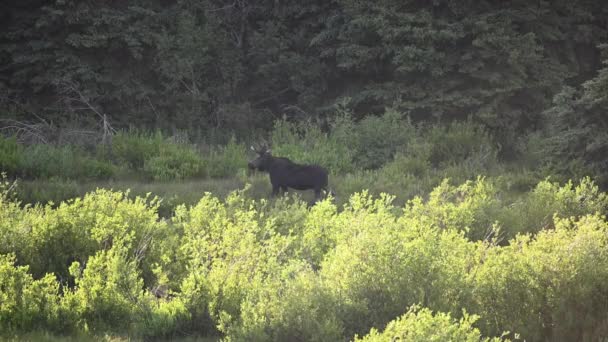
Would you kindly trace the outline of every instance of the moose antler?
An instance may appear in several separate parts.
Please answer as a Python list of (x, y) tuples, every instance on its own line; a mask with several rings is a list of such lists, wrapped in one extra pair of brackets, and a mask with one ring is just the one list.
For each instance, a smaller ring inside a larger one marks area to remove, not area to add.
[(265, 139), (262, 139), (262, 143), (255, 146), (256, 144), (250, 146), (251, 150), (259, 154), (261, 154), (266, 153), (271, 151), (269, 145)]

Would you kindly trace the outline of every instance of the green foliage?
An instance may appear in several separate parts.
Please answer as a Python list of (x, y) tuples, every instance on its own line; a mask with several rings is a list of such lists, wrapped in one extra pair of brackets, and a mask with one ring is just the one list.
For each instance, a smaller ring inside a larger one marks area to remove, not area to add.
[(236, 176), (239, 170), (244, 170), (247, 166), (247, 158), (246, 149), (244, 145), (237, 143), (236, 139), (233, 136), (227, 144), (218, 148), (217, 150), (212, 150), (205, 158), (206, 176), (213, 178), (217, 178), (231, 176)]
[(208, 303), (208, 313), (222, 332), (228, 330), (238, 318), (242, 301), (253, 291), (260, 288), (280, 270), (280, 265), (287, 261), (276, 252), (289, 247), (292, 239), (273, 232), (272, 221), (265, 223), (257, 221), (257, 213), (246, 200), (237, 194), (233, 194), (227, 198), (225, 207), (218, 199), (206, 194), (197, 205), (188, 210), (181, 206), (176, 212), (176, 225), (185, 232), (181, 248), (191, 273), (185, 279), (183, 284), (185, 296), (195, 303)]
[(430, 145), (428, 149), (428, 160), (433, 166), (438, 167), (454, 164), (460, 164), (468, 161), (479, 163), (481, 167), (486, 167), (496, 162), (497, 149), (490, 136), (487, 131), (480, 126), (468, 121), (462, 122), (454, 122), (446, 126), (435, 125), (429, 128), (427, 132), (422, 133), (423, 137), (422, 144), (427, 143)]
[(113, 156), (119, 163), (127, 165), (130, 169), (139, 170), (143, 169), (145, 162), (151, 158), (159, 154), (160, 147), (164, 144), (165, 140), (160, 132), (156, 132), (155, 134), (147, 134), (135, 131), (130, 131), (126, 132), (122, 131), (115, 134), (112, 138), (112, 152)]
[(316, 341), (333, 341), (343, 339), (343, 332), (342, 323), (337, 314), (336, 307), (339, 303), (336, 297), (332, 295), (328, 288), (323, 285), (311, 270), (301, 266), (299, 267), (288, 267), (282, 273), (284, 278), (279, 282), (268, 283), (256, 296), (252, 296), (243, 304), (242, 323), (229, 332), (229, 339), (236, 341), (289, 341), (293, 340)]
[(487, 338), (481, 338), (481, 332), (472, 326), (479, 317), (475, 315), (471, 316), (466, 314), (459, 320), (452, 318), (450, 314), (439, 312), (434, 314), (429, 309), (423, 308), (423, 309), (412, 307), (408, 312), (389, 323), (382, 333), (372, 327), (370, 333), (362, 338), (355, 338), (355, 341), (366, 342), (396, 340), (408, 342), (438, 341), (466, 341), (470, 342), (487, 341), (502, 341), (498, 338), (491, 339)]
[(10, 202), (14, 201), (17, 195), (16, 188), (18, 184), (16, 180), (12, 181), (8, 180), (6, 172), (0, 172), (0, 200), (4, 205), (4, 202)]
[(580, 217), (590, 214), (604, 214), (608, 212), (608, 198), (605, 192), (600, 191), (598, 186), (589, 178), (584, 178), (576, 185), (569, 181), (561, 187), (558, 183), (547, 180), (538, 183), (534, 189), (525, 197), (511, 206), (502, 219), (508, 229), (513, 232), (536, 232), (544, 229), (553, 228), (553, 220), (554, 214), (561, 218)]
[[(165, 130), (190, 129), (200, 136), (217, 130), (234, 131), (239, 137), (272, 128), (274, 117), (284, 114), (292, 121), (314, 118), (333, 120), (332, 104), (346, 103), (356, 120), (365, 122), (361, 127), (363, 150), (357, 149), (355, 164), (377, 169), (394, 154), (390, 139), (402, 140), (397, 128), (374, 122), (383, 118), (373, 117), (388, 108), (411, 116), (414, 121), (435, 122), (438, 118), (446, 122), (470, 117), (491, 129), (506, 150), (512, 149), (517, 136), (545, 125), (570, 134), (559, 136), (548, 148), (571, 159), (578, 155), (591, 170), (605, 166), (605, 120), (601, 115), (605, 107), (606, 71), (597, 58), (608, 31), (603, 23), (608, 15), (601, 3), (592, 1), (510, 2), (508, 6), (487, 0), (475, 3), (401, 1), (387, 0), (369, 4), (351, 0), (298, 2), (288, 1), (228, 6), (215, 0), (168, 2), (135, 0), (127, 6), (104, 2), (79, 3), (71, 1), (6, 5), (0, 28), (1, 51), (3, 88), (2, 113), (35, 121), (40, 117), (58, 122), (75, 117), (95, 120), (104, 113), (115, 127), (134, 127)], [(573, 100), (580, 109), (549, 101), (564, 84), (583, 83)], [(126, 156), (133, 167), (142, 168), (144, 154)], [(347, 165), (337, 162), (329, 167), (337, 170)], [(386, 149), (374, 150), (378, 142), (386, 143)], [(580, 116), (586, 119), (569, 125)], [(9, 120), (5, 126), (16, 126)]]
[(193, 146), (186, 144), (171, 141), (163, 137), (162, 133), (149, 134), (133, 131), (135, 132), (121, 132), (113, 137), (112, 151), (116, 161), (122, 165), (127, 165), (129, 169), (136, 173), (142, 172), (149, 178), (160, 181), (179, 180), (193, 178), (208, 177), (215, 178), (231, 176), (235, 176), (239, 170), (246, 167), (246, 155), (244, 146), (238, 143), (234, 137), (224, 146), (209, 149), (207, 153), (202, 154)]
[(11, 138), (6, 138), (0, 135), (0, 171), (5, 172), (11, 175), (14, 175), (18, 172), (20, 165), (19, 166), (21, 152), (20, 147), (17, 143), (15, 137)]
[(352, 150), (339, 141), (332, 135), (322, 132), (319, 126), (309, 122), (298, 124), (292, 123), (284, 119), (275, 122), (274, 128), (272, 132), (272, 153), (277, 156), (290, 158), (293, 161), (299, 163), (308, 163), (321, 165), (333, 173), (341, 173), (352, 171)]
[(19, 170), (19, 175), (29, 179), (36, 178), (49, 178), (56, 177), (66, 179), (106, 179), (110, 177), (114, 174), (114, 166), (105, 161), (93, 159), (77, 148), (69, 146), (56, 147), (48, 145), (32, 145), (23, 150), (20, 157)]
[[(501, 329), (519, 332), (525, 337), (531, 339), (561, 338), (565, 340), (580, 339), (589, 339), (606, 333), (605, 325), (595, 322), (605, 321), (602, 312), (608, 304), (602, 294), (606, 291), (605, 274), (607, 259), (603, 251), (606, 247), (606, 219), (598, 216), (587, 216), (579, 220), (556, 220), (555, 229), (540, 232), (536, 238), (532, 238), (528, 235), (518, 237), (503, 248), (485, 248), (480, 251), (481, 262), (473, 274), (475, 286), (473, 290), (476, 312), (487, 319), (480, 322), (484, 331), (495, 332)], [(575, 337), (578, 333), (583, 336)]]
[(194, 150), (186, 146), (182, 146), (177, 144), (166, 143), (160, 146), (159, 154), (145, 161), (143, 171), (150, 177), (155, 180), (161, 181), (176, 180), (204, 176), (204, 170), (203, 161), (198, 153)]
[(340, 340), (382, 340), (397, 337), (414, 340), (488, 340), (481, 337), (504, 336), (534, 340), (594, 340), (606, 335), (608, 256), (608, 224), (604, 215), (608, 198), (588, 179), (564, 185), (544, 181), (526, 195), (509, 200), (493, 180), (480, 178), (455, 186), (444, 180), (428, 196), (415, 198), (401, 208), (393, 205), (394, 196), (359, 192), (346, 199), (342, 207), (327, 199), (311, 207), (293, 197), (270, 201), (250, 199), (248, 186), (221, 199), (207, 192), (194, 206), (179, 205), (169, 219), (159, 219), (159, 199), (148, 197), (131, 198), (126, 192), (99, 190), (56, 206), (23, 206), (9, 196), (0, 196), (0, 327), (5, 334), (18, 334), (35, 330), (100, 335), (115, 334), (137, 339), (175, 339), (185, 334), (231, 341)]
[(415, 127), (408, 120), (404, 120), (399, 112), (393, 110), (389, 110), (381, 117), (369, 116), (354, 125), (350, 120), (349, 116), (339, 118), (334, 124), (333, 133), (338, 141), (348, 147), (352, 152), (353, 162), (357, 169), (376, 169), (393, 159), (396, 152), (405, 149), (407, 144), (412, 142), (416, 135)]
[(114, 246), (108, 250), (101, 250), (88, 259), (86, 267), (81, 276), (78, 263), (73, 264), (70, 268), (75, 273), (76, 286), (74, 292), (66, 296), (66, 301), (73, 301), (78, 316), (87, 324), (87, 328), (94, 332), (107, 331), (126, 332), (143, 317), (144, 311), (138, 306), (144, 299), (143, 282), (139, 276), (135, 261), (130, 261), (121, 246)]
[(61, 324), (60, 320), (59, 293), (59, 285), (54, 276), (49, 273), (40, 279), (34, 280), (28, 272), (28, 266), (16, 266), (15, 261), (15, 256), (10, 254), (0, 254), (0, 327), (3, 332), (28, 331), (39, 328), (46, 328)]
[[(35, 277), (40, 277), (47, 272), (53, 272), (62, 280), (66, 282), (69, 278), (68, 268), (73, 261), (83, 262), (98, 249), (112, 246), (117, 240), (130, 242), (137, 241), (144, 243), (146, 239), (162, 236), (165, 232), (165, 226), (157, 221), (158, 217), (155, 211), (158, 206), (157, 201), (144, 198), (129, 199), (125, 193), (99, 190), (82, 198), (61, 204), (56, 210), (49, 205), (44, 207), (38, 206), (21, 209), (13, 202), (3, 203), (1, 208), (4, 219), (0, 224), (4, 238), (0, 246), (0, 253), (15, 253), (20, 264), (30, 265), (30, 270)], [(151, 266), (154, 258), (144, 260), (143, 267), (146, 273), (145, 278), (152, 281)], [(134, 252), (141, 248), (143, 253), (146, 249), (146, 244), (139, 246), (132, 246), (130, 251)]]
[(403, 312), (405, 308), (418, 303), (438, 309), (449, 311), (454, 309), (466, 288), (464, 275), (467, 267), (467, 257), (475, 248), (460, 234), (453, 230), (443, 232), (429, 225), (423, 220), (410, 219), (406, 217), (397, 218), (390, 206), (391, 198), (385, 197), (374, 200), (364, 193), (352, 196), (349, 205), (341, 216), (336, 229), (336, 248), (329, 251), (322, 266), (320, 275), (334, 294), (340, 298), (340, 315), (344, 321), (347, 337), (357, 333), (362, 333), (375, 326), (382, 326)]
[(461, 230), (466, 231), (468, 238), (475, 240), (482, 239), (496, 233), (494, 224), (502, 204), (498, 199), (496, 190), (491, 183), (479, 177), (475, 182), (469, 181), (457, 187), (450, 185), (446, 179), (431, 192), (427, 201), (423, 203), (422, 199), (418, 197), (409, 202), (405, 207), (404, 216), (412, 219), (416, 218), (443, 230)]
[(607, 184), (608, 180), (601, 170), (605, 170), (608, 165), (608, 136), (607, 132), (608, 124), (605, 113), (608, 108), (608, 101), (606, 101), (606, 90), (608, 86), (608, 48), (605, 44), (600, 47), (604, 56), (603, 66), (595, 77), (583, 83), (581, 88), (565, 87), (553, 98), (553, 105), (544, 112), (544, 116), (546, 128), (541, 134), (537, 146), (530, 146), (538, 157), (538, 161), (547, 164), (551, 170), (567, 177), (581, 177), (596, 173), (599, 182), (603, 185)]

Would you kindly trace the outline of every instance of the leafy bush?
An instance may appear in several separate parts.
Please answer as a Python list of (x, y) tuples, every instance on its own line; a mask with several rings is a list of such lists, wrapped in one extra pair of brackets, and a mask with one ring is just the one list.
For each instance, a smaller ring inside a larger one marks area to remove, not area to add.
[(456, 310), (466, 287), (465, 279), (468, 255), (473, 251), (473, 246), (459, 233), (453, 230), (443, 232), (421, 221), (396, 217), (390, 204), (391, 198), (385, 197), (375, 200), (364, 193), (354, 195), (334, 228), (337, 247), (329, 251), (321, 267), (320, 275), (331, 291), (340, 298), (340, 316), (343, 320), (346, 336), (362, 333), (372, 327), (383, 326), (411, 305), (420, 303), (439, 310), (447, 311)]
[(532, 191), (510, 207), (501, 218), (506, 228), (513, 232), (519, 232), (526, 233), (537, 232), (542, 229), (553, 228), (553, 215), (564, 218), (573, 217), (581, 217), (585, 215), (598, 213), (603, 214), (608, 212), (608, 196), (605, 192), (601, 192), (598, 187), (590, 178), (585, 177), (575, 186), (570, 180), (562, 186), (556, 182), (546, 180), (539, 182)]
[[(5, 217), (0, 223), (0, 229), (4, 238), (0, 243), (0, 253), (15, 252), (19, 263), (30, 265), (31, 272), (36, 277), (40, 277), (47, 272), (53, 272), (64, 282), (70, 278), (68, 268), (73, 261), (85, 262), (89, 256), (94, 254), (96, 250), (112, 246), (117, 240), (140, 241), (161, 236), (166, 232), (164, 224), (157, 222), (158, 216), (156, 212), (158, 205), (157, 201), (144, 198), (129, 199), (125, 193), (99, 190), (93, 193), (88, 194), (82, 199), (76, 199), (60, 205), (55, 209), (49, 205), (30, 207), (19, 210), (15, 202), (3, 203), (0, 207), (0, 217)], [(144, 277), (149, 280), (153, 278), (151, 265), (159, 256), (147, 251), (148, 258), (143, 259), (142, 267), (145, 272)], [(139, 246), (133, 246), (130, 251), (135, 252)], [(147, 250), (142, 247), (141, 254)]]
[(60, 318), (59, 297), (59, 285), (53, 275), (49, 274), (35, 281), (28, 272), (28, 266), (15, 266), (15, 256), (11, 254), (0, 254), (0, 327), (3, 332), (28, 331), (39, 328), (51, 328), (59, 323)]
[(357, 169), (377, 169), (394, 158), (395, 153), (405, 150), (406, 146), (413, 141), (416, 135), (415, 127), (407, 120), (403, 119), (401, 114), (393, 110), (389, 110), (382, 116), (368, 116), (359, 122), (354, 124), (350, 122), (350, 118), (348, 116), (340, 118), (334, 123), (333, 133), (340, 144), (348, 147), (352, 154), (353, 162)]
[(229, 331), (229, 338), (236, 341), (333, 341), (342, 340), (343, 333), (342, 322), (337, 315), (339, 303), (336, 298), (322, 283), (311, 270), (299, 265), (290, 265), (284, 275), (294, 274), (293, 279), (291, 276), (278, 282), (267, 283), (255, 296), (251, 296), (243, 303), (242, 314), (242, 322)]
[(144, 299), (143, 282), (139, 276), (135, 260), (130, 260), (121, 245), (105, 250), (101, 250), (88, 259), (86, 267), (81, 274), (80, 265), (77, 261), (71, 265), (70, 270), (76, 281), (76, 287), (73, 294), (65, 297), (76, 304), (78, 314), (92, 332), (110, 331), (117, 332), (127, 332), (143, 318), (144, 312), (139, 306)]
[(404, 217), (412, 219), (422, 220), (442, 230), (451, 229), (465, 231), (470, 239), (477, 240), (490, 236), (494, 233), (494, 225), (503, 204), (498, 201), (497, 192), (491, 183), (482, 178), (478, 178), (475, 182), (469, 181), (459, 186), (450, 185), (448, 180), (445, 180), (429, 194), (429, 199), (424, 204), (420, 196), (408, 203), (404, 211)]
[[(185, 296), (195, 303), (208, 303), (208, 313), (220, 330), (227, 331), (238, 320), (243, 299), (257, 289), (262, 288), (265, 282), (280, 273), (280, 265), (286, 261), (275, 252), (288, 247), (291, 239), (274, 233), (271, 225), (262, 225), (257, 219), (257, 212), (242, 196), (235, 193), (228, 197), (225, 206), (217, 199), (208, 194), (195, 206), (188, 210), (181, 206), (176, 212), (176, 223), (184, 232), (182, 247), (190, 273), (185, 279), (183, 285)], [(205, 311), (201, 312), (200, 308), (194, 308), (193, 316), (206, 316)]]
[(496, 155), (498, 151), (489, 134), (482, 126), (476, 125), (468, 121), (463, 122), (455, 121), (446, 126), (435, 125), (422, 132), (422, 141), (428, 143), (431, 148), (424, 147), (424, 143), (420, 143), (426, 151), (428, 149), (428, 160), (434, 167), (444, 167), (454, 164), (458, 164), (466, 161), (473, 162), (481, 166), (485, 166), (496, 162)]
[(245, 146), (237, 143), (235, 138), (233, 136), (227, 145), (220, 147), (216, 150), (210, 151), (209, 155), (205, 157), (206, 176), (213, 178), (236, 176), (239, 170), (247, 168), (247, 155)]
[(153, 157), (158, 156), (161, 147), (165, 142), (165, 140), (160, 132), (158, 132), (151, 134), (135, 131), (130, 131), (126, 132), (122, 131), (115, 134), (112, 138), (112, 152), (114, 157), (118, 163), (125, 164), (131, 169), (136, 170), (142, 170), (146, 161)]
[(555, 221), (555, 230), (543, 230), (534, 239), (527, 235), (522, 235), (511, 241), (508, 246), (497, 248), (488, 247), (480, 250), (480, 261), (471, 273), (473, 277), (473, 303), (469, 309), (481, 315), (480, 325), (487, 334), (495, 334), (503, 329), (518, 332), (527, 339), (534, 340), (555, 339), (572, 340), (593, 340), (608, 333), (605, 312), (608, 302), (605, 294), (608, 289), (606, 282), (608, 266), (608, 255), (604, 252), (608, 246), (608, 225), (605, 218), (595, 215), (576, 220), (564, 219)]
[(362, 338), (355, 338), (355, 342), (368, 342), (397, 341), (412, 342), (441, 341), (466, 341), (470, 342), (489, 341), (502, 341), (498, 338), (491, 339), (487, 338), (482, 339), (480, 331), (472, 326), (478, 318), (478, 316), (465, 314), (460, 320), (453, 319), (450, 314), (440, 312), (433, 314), (431, 310), (425, 308), (419, 309), (413, 306), (407, 313), (390, 322), (386, 327), (382, 333), (372, 327), (370, 333)]
[(143, 169), (148, 176), (155, 180), (164, 181), (204, 176), (205, 167), (204, 162), (196, 151), (188, 146), (175, 144), (166, 142), (160, 146), (159, 155), (151, 157), (145, 161)]
[(20, 165), (19, 166), (21, 152), (21, 148), (17, 143), (15, 137), (10, 138), (6, 138), (0, 134), (0, 172), (7, 172), (10, 176), (14, 176), (18, 174)]
[(280, 120), (275, 122), (274, 128), (272, 132), (272, 141), (273, 155), (281, 157), (287, 157), (297, 163), (308, 163), (317, 164), (327, 168), (331, 173), (343, 173), (353, 170), (352, 157), (352, 153), (348, 146), (344, 144), (333, 136), (322, 132), (318, 125), (312, 124), (311, 122), (298, 124), (291, 123), (285, 120)]

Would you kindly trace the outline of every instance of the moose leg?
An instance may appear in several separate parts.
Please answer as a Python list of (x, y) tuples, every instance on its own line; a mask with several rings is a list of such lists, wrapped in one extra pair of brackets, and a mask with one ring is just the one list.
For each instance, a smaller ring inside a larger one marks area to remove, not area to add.
[(315, 197), (313, 204), (314, 203), (315, 203), (321, 199), (321, 190), (320, 188), (316, 188), (314, 189)]
[(281, 185), (280, 190), (281, 195), (285, 195), (288, 191), (288, 188), (286, 186), (282, 186)]
[(272, 187), (272, 192), (271, 197), (276, 197), (278, 195), (280, 188), (278, 185), (273, 184)]

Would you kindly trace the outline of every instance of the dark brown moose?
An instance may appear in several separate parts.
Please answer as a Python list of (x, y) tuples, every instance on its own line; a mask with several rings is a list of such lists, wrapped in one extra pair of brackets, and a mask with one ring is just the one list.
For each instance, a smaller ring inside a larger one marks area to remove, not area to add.
[(326, 169), (317, 165), (305, 165), (297, 164), (286, 158), (272, 156), (271, 151), (265, 144), (257, 149), (251, 146), (252, 150), (257, 153), (257, 158), (248, 163), (249, 168), (269, 173), (272, 190), (272, 197), (276, 196), (279, 192), (284, 193), (290, 188), (297, 190), (314, 190), (315, 198), (315, 202), (321, 199), (321, 190), (328, 192), (328, 173)]

